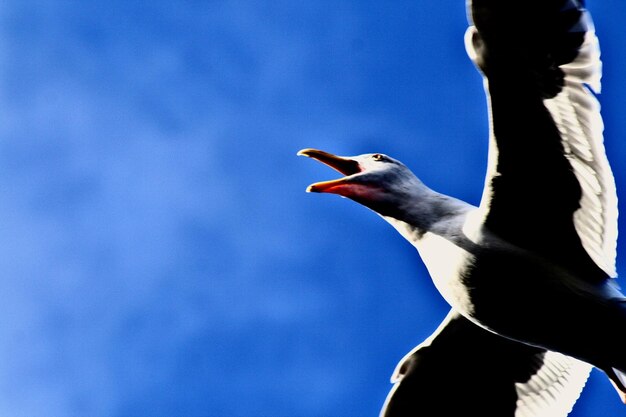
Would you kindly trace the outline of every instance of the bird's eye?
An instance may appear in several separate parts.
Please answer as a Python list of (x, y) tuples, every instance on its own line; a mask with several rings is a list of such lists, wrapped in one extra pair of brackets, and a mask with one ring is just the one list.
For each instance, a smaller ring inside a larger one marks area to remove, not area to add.
[(373, 154), (372, 157), (375, 161), (380, 161), (384, 159), (384, 156), (381, 154)]

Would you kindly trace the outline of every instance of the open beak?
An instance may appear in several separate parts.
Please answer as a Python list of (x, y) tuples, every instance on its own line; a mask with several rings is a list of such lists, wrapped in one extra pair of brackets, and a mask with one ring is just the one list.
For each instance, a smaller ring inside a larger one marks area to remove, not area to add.
[(345, 178), (363, 171), (362, 170), (358, 162), (349, 158), (337, 156), (320, 150), (312, 149), (302, 149), (296, 155), (309, 157), (319, 161), (341, 173), (346, 177), (335, 180), (314, 183), (307, 188), (306, 192), (327, 192), (340, 194), (339, 190), (342, 186), (348, 184)]

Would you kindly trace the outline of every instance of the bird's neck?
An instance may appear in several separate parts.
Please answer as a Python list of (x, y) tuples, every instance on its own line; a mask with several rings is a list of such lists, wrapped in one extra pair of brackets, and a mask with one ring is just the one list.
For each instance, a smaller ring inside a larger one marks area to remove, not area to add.
[(434, 191), (424, 186), (418, 190), (410, 199), (406, 199), (404, 203), (398, 207), (398, 211), (392, 215), (383, 216), (401, 235), (415, 246), (427, 232), (433, 232), (437, 234), (445, 233), (444, 229), (460, 227), (460, 222), (456, 221), (462, 218), (466, 213), (475, 208), (469, 204), (457, 199)]

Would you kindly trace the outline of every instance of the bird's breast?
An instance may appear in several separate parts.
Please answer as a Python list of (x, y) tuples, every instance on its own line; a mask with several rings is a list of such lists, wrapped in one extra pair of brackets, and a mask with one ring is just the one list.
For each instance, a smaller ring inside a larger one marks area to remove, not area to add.
[(514, 315), (531, 300), (541, 308), (549, 308), (551, 297), (559, 295), (560, 290), (566, 290), (562, 282), (570, 279), (564, 271), (543, 259), (503, 241), (484, 230), (468, 235), (466, 231), (467, 227), (461, 232), (449, 231), (445, 233), (426, 232), (415, 245), (430, 274), (435, 286), (448, 303), (466, 317), (481, 323), (488, 328), (498, 327), (490, 321), (510, 314)]
[(473, 312), (473, 308), (468, 289), (463, 280), (463, 273), (474, 261), (474, 255), (467, 250), (449, 240), (435, 233), (427, 232), (422, 237), (419, 242), (415, 245), (424, 263), (427, 268), (435, 286), (447, 302), (465, 316), (471, 316)]

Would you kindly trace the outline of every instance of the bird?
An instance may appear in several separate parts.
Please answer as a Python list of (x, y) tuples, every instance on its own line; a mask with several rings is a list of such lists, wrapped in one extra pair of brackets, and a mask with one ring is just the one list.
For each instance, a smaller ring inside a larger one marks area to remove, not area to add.
[[(468, 353), (470, 343), (485, 373), (480, 382), (499, 381), (516, 390), (497, 397), (514, 411), (487, 411), (481, 415), (520, 416), (567, 415), (582, 389), (591, 365), (604, 372), (626, 404), (626, 339), (620, 334), (626, 327), (626, 299), (616, 283), (617, 225), (617, 191), (605, 150), (602, 119), (596, 95), (600, 93), (602, 68), (599, 45), (593, 22), (583, 0), (467, 0), (469, 26), (464, 37), (466, 51), (482, 76), (489, 109), (489, 152), (483, 195), (478, 207), (428, 188), (404, 163), (379, 152), (346, 158), (308, 147), (297, 154), (318, 160), (345, 175), (339, 179), (314, 183), (307, 188), (308, 192), (337, 194), (357, 202), (380, 215), (417, 249), (438, 291), (451, 307), (451, 312), (434, 334), (401, 361), (393, 376), (396, 382), (380, 414), (386, 417), (408, 414), (404, 411), (429, 400), (416, 391), (448, 372), (461, 373), (469, 364), (457, 360), (455, 368), (449, 363)], [(559, 412), (544, 414), (552, 397), (566, 406)], [(563, 379), (559, 383), (543, 377), (545, 373)], [(532, 396), (533, 385), (540, 395)]]

